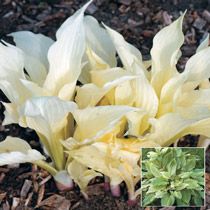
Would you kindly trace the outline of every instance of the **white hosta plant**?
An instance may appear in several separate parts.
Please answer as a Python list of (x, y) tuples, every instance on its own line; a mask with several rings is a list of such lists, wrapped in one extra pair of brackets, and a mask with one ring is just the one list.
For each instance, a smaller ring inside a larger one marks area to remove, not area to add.
[[(101, 26), (92, 16), (83, 16), (89, 2), (65, 21), (56, 33), (56, 42), (43, 35), (25, 31), (17, 32), (10, 34), (14, 39), (16, 47), (5, 42), (0, 43), (0, 87), (11, 103), (5, 103), (5, 118), (3, 124), (17, 123), (22, 126), (34, 129), (38, 135), (45, 152), (52, 162), (46, 162), (43, 154), (33, 149), (21, 139), (9, 137), (4, 141), (0, 143), (0, 165), (15, 163), (30, 162), (38, 165), (51, 173), (57, 182), (58, 188), (63, 189), (72, 188), (74, 181), (85, 195), (88, 183), (97, 176), (105, 176), (105, 180), (110, 182), (110, 188), (114, 196), (120, 196), (119, 185), (124, 181), (128, 190), (129, 202), (133, 203), (140, 191), (134, 188), (140, 179), (140, 173), (139, 160), (141, 147), (148, 147), (167, 146), (175, 142), (181, 137), (187, 134), (198, 134), (202, 136), (199, 145), (206, 144), (206, 137), (210, 137), (210, 87), (209, 83), (210, 71), (210, 47), (208, 47), (208, 36), (198, 48), (196, 54), (189, 59), (184, 72), (180, 74), (175, 67), (181, 54), (180, 48), (184, 41), (184, 36), (182, 30), (183, 15), (171, 24), (163, 29), (154, 37), (150, 61), (143, 61), (142, 56), (138, 49), (126, 42), (120, 34), (106, 26)], [(124, 67), (117, 66), (117, 58), (118, 55)], [(78, 81), (83, 84), (78, 86)]]

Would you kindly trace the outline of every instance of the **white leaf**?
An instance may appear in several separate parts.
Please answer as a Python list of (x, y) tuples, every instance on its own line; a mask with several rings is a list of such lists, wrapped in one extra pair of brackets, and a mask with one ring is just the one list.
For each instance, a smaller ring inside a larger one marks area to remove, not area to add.
[[(110, 28), (106, 26), (105, 27), (112, 40), (114, 44), (118, 54), (126, 70), (127, 70), (136, 74), (141, 73), (145, 74), (146, 77), (148, 73), (145, 69), (142, 60), (142, 56), (139, 50), (132, 45), (125, 41), (122, 35)], [(132, 66), (134, 62), (137, 63), (138, 63), (139, 68), (137, 69), (133, 69)]]
[(21, 139), (13, 137), (7, 137), (4, 141), (0, 142), (0, 166), (6, 165), (9, 164), (23, 163), (30, 162), (34, 162), (40, 160), (44, 160), (45, 158), (39, 151), (32, 149), (28, 143)]
[[(210, 62), (209, 58), (210, 54), (210, 47), (208, 47), (198, 52), (194, 55), (187, 61), (184, 73), (185, 74), (188, 76), (188, 81), (191, 82), (195, 82), (199, 84), (201, 81), (206, 79), (210, 77), (210, 72), (209, 70), (210, 66)], [(193, 85), (196, 86), (196, 85), (197, 84)]]
[(21, 31), (9, 34), (13, 37), (17, 47), (23, 50), (24, 54), (24, 65), (32, 81), (36, 82), (39, 84), (43, 84), (44, 81), (46, 77), (49, 66), (48, 60), (47, 59), (47, 55), (49, 47), (53, 44), (54, 41), (52, 39), (45, 36), (41, 34), (35, 34), (29, 31)]
[(89, 4), (89, 3), (84, 6), (71, 17), (65, 21), (57, 33), (57, 40), (50, 48), (48, 52), (48, 57), (50, 68), (44, 86), (48, 89), (53, 92), (54, 95), (58, 95), (61, 88), (69, 83), (76, 83), (77, 80), (81, 72), (82, 66), (82, 58), (85, 51), (85, 33), (83, 21), (84, 15), (84, 11)]
[(75, 103), (73, 102), (69, 102), (63, 101), (56, 97), (49, 97), (45, 96), (47, 97), (35, 97), (29, 100), (28, 99), (22, 108), (21, 107), (20, 114), (22, 117), (26, 117), (26, 122), (28, 126), (29, 127), (33, 129), (50, 139), (52, 133), (58, 131), (63, 128), (66, 124), (67, 123), (66, 118), (69, 113), (69, 112), (73, 112), (77, 107)]
[(184, 16), (184, 14), (178, 18), (178, 19), (168, 26), (167, 26), (158, 32), (155, 36), (153, 40), (153, 46), (151, 50), (152, 62), (152, 69), (153, 75), (155, 72), (162, 71), (169, 71), (174, 70), (176, 64), (178, 59), (178, 57), (180, 54), (180, 48), (182, 45), (184, 41), (184, 36), (182, 30), (182, 24)]
[(94, 17), (90, 16), (85, 16), (84, 21), (86, 34), (86, 38), (88, 46), (101, 58), (111, 67), (116, 67), (116, 62), (117, 64), (116, 57), (116, 51), (110, 38), (108, 34), (105, 29), (100, 26), (98, 22)]
[(5, 42), (4, 41), (5, 45), (4, 46), (1, 42), (0, 45), (0, 78), (6, 78), (11, 77), (11, 74), (14, 74), (14, 77), (21, 78), (25, 78), (23, 70), (24, 66), (24, 59), (23, 52), (19, 49), (16, 47)]

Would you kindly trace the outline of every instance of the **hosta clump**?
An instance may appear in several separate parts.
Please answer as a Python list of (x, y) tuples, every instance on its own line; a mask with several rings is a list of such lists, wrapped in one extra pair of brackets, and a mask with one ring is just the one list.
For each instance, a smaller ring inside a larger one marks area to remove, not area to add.
[(157, 206), (199, 206), (203, 205), (204, 197), (204, 150), (201, 148), (158, 148), (156, 149), (144, 149), (142, 160), (142, 178), (143, 206)]

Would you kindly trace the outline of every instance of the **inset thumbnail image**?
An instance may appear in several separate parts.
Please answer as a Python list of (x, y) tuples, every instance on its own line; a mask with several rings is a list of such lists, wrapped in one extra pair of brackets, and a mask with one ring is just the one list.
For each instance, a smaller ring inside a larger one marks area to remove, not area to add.
[(203, 148), (143, 148), (142, 152), (142, 204), (145, 208), (145, 206), (189, 206), (204, 206), (204, 156), (205, 152)]

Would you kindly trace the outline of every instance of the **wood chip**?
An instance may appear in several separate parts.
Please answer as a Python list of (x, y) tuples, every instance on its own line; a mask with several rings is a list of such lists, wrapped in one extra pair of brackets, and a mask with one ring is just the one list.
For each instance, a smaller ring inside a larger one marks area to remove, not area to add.
[(11, 210), (15, 210), (19, 204), (20, 202), (20, 198), (14, 197), (13, 196), (12, 207), (11, 205)]
[(80, 204), (80, 202), (76, 202), (71, 208), (70, 210), (74, 210), (77, 209), (77, 208)]
[(91, 15), (95, 13), (98, 9), (98, 7), (93, 3), (87, 8), (86, 12), (87, 10), (87, 14), (88, 13)]
[(6, 196), (8, 194), (5, 192), (3, 193), (1, 193), (0, 196), (0, 205)]
[(32, 185), (32, 181), (30, 180), (25, 180), (25, 181), (21, 190), (20, 196), (23, 198), (26, 198), (29, 191)]
[(43, 199), (45, 191), (45, 185), (44, 184), (42, 185), (41, 186), (39, 189), (38, 193), (37, 206), (40, 205), (40, 204)]
[(125, 5), (128, 6), (132, 3), (132, 0), (119, 0), (120, 3)]
[(172, 17), (166, 12), (168, 11), (165, 11), (162, 13), (164, 25), (168, 25), (172, 23), (172, 18), (171, 20)]
[(3, 205), (3, 210), (10, 210), (10, 206), (7, 200)]
[(37, 206), (36, 207), (36, 208), (41, 207), (43, 208), (41, 209), (58, 210), (69, 210), (69, 209), (71, 206), (71, 204), (69, 200), (65, 199), (66, 198), (59, 195), (55, 194), (53, 195), (48, 198), (44, 200)]
[(34, 193), (32, 191), (30, 194), (29, 192), (27, 199), (25, 201), (25, 206), (28, 206), (30, 204), (32, 197)]
[(4, 174), (6, 173), (1, 173), (0, 176), (0, 185), (2, 183), (6, 175)]
[(52, 176), (50, 175), (48, 176), (42, 180), (39, 184), (39, 186), (43, 185), (44, 184), (51, 179)]
[(199, 17), (198, 17), (193, 24), (194, 27), (200, 30), (204, 28), (203, 27), (206, 25), (206, 21), (203, 19)]
[(146, 37), (153, 37), (154, 33), (153, 31), (149, 30), (144, 30), (142, 33), (143, 36)]
[(0, 167), (0, 173), (3, 172), (1, 173), (5, 173), (9, 172), (9, 170), (11, 169), (7, 168)]

